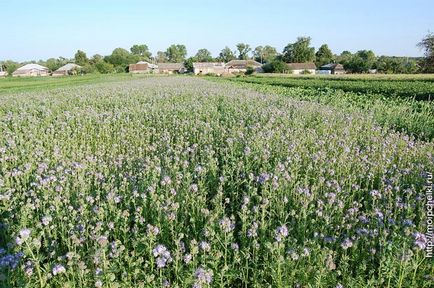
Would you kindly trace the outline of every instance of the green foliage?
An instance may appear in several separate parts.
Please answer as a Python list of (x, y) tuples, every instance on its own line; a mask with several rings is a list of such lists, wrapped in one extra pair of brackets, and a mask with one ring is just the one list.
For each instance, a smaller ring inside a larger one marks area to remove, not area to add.
[(248, 57), (248, 53), (252, 50), (249, 44), (242, 43), (238, 43), (236, 46), (238, 53), (238, 59), (241, 60), (246, 60), (250, 57)]
[(92, 65), (96, 65), (94, 64), (104, 61), (104, 57), (102, 55), (96, 54), (94, 55), (93, 55), (91, 59), (89, 61)]
[(187, 72), (193, 72), (193, 62), (196, 62), (197, 61), (195, 57), (190, 57), (184, 61), (184, 65), (186, 69)]
[(350, 72), (355, 73), (365, 73), (369, 71), (371, 69), (375, 68), (376, 62), (376, 57), (373, 51), (369, 50), (361, 50), (351, 56), (351, 58), (344, 64), (344, 68)]
[(20, 64), (11, 60), (7, 60), (3, 62), (3, 68), (4, 66), (6, 73), (7, 71), (8, 76), (12, 76), (12, 73), (16, 71), (20, 66), (18, 65)]
[(255, 69), (253, 67), (249, 66), (248, 66), (246, 70), (245, 75), (252, 75), (255, 71)]
[(286, 46), (283, 51), (282, 58), (285, 62), (295, 63), (299, 63), (312, 62), (315, 60), (315, 49), (312, 47), (310, 47), (311, 39), (310, 37), (298, 37), (296, 43), (291, 43)]
[(83, 66), (81, 66), (82, 68), (80, 70), (80, 75), (81, 73), (84, 74), (90, 74), (96, 72), (97, 68), (96, 70), (96, 65), (93, 65), (89, 63), (88, 63)]
[(168, 59), (166, 53), (162, 51), (158, 51), (157, 53), (156, 60), (157, 63), (163, 63), (168, 62)]
[(67, 59), (63, 58), (50, 58), (46, 60), (44, 64), (50, 71), (54, 71), (61, 67), (62, 66), (68, 63)]
[(424, 53), (425, 57), (423, 61), (421, 61), (422, 71), (428, 73), (434, 73), (434, 35), (433, 33), (429, 33), (418, 43), (418, 47), (419, 47), (424, 50)]
[(351, 59), (352, 57), (352, 53), (348, 51), (344, 51), (338, 56), (337, 57), (337, 63), (339, 63), (343, 65), (345, 67)]
[(413, 59), (406, 57), (396, 57), (380, 56), (376, 61), (376, 67), (378, 72), (388, 74), (408, 74), (417, 73), (418, 69), (417, 61)]
[(117, 48), (115, 49), (114, 49), (111, 55), (105, 57), (105, 61), (115, 66), (116, 71), (119, 72), (125, 72), (125, 69), (129, 66), (127, 65), (132, 64), (138, 62), (139, 58), (139, 56), (130, 54), (126, 49), (121, 48)]
[(90, 62), (89, 61), (87, 57), (86, 53), (80, 50), (78, 50), (75, 55), (74, 57), (75, 61), (75, 64), (82, 66), (86, 66), (85, 65)]
[(226, 63), (232, 60), (236, 59), (235, 53), (228, 47), (227, 46), (220, 52), (219, 56), (219, 60)]
[(167, 49), (165, 53), (167, 58), (168, 62), (177, 63), (184, 62), (185, 58), (187, 54), (187, 50), (185, 45), (177, 44), (173, 44)]
[(316, 59), (315, 58), (315, 63), (318, 68), (326, 64), (333, 63), (334, 61), (334, 56), (327, 44), (323, 44), (318, 50), (315, 55)]
[(140, 44), (142, 45), (134, 44), (130, 49), (130, 50), (133, 55), (137, 55), (142, 60), (148, 61), (151, 59), (152, 55), (152, 54), (149, 50), (148, 46), (145, 44)]
[(335, 78), (319, 77), (314, 75), (310, 77), (286, 77), (272, 76), (251, 78), (245, 81), (289, 87), (299, 87), (321, 89), (339, 89), (347, 92), (368, 93), (379, 94), (384, 97), (393, 98), (414, 99), (420, 101), (433, 100), (434, 81), (429, 79), (427, 80), (403, 80), (399, 79), (395, 80), (386, 79), (384, 80), (364, 78)]
[(259, 46), (254, 49), (253, 54), (255, 61), (262, 63), (269, 63), (273, 60), (275, 59), (278, 54), (276, 48), (267, 45), (265, 46)]
[(103, 74), (113, 73), (114, 71), (114, 66), (111, 64), (104, 61), (98, 61), (95, 65), (96, 70), (100, 73)]
[(213, 58), (210, 51), (206, 49), (199, 49), (194, 57), (196, 62), (213, 62), (214, 59)]
[[(366, 78), (336, 79), (312, 77), (313, 78), (299, 77), (267, 77), (234, 78), (230, 80), (242, 83), (246, 83), (264, 93), (275, 93), (289, 96), (300, 100), (317, 102), (351, 111), (355, 109), (370, 118), (373, 114), (376, 121), (383, 126), (405, 132), (413, 135), (420, 139), (430, 141), (434, 139), (434, 108), (432, 101), (427, 101), (434, 90), (434, 81), (400, 80), (402, 79), (384, 81), (378, 80), (367, 80)], [(418, 95), (419, 101), (413, 99), (413, 95)]]
[(269, 63), (267, 63), (262, 66), (264, 73), (287, 73), (289, 72), (289, 68), (286, 62), (283, 61), (279, 59), (275, 59)]

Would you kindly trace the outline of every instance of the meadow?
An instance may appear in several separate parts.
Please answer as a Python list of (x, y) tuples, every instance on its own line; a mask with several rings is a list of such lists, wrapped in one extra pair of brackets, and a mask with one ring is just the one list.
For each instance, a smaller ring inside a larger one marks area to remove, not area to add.
[(249, 83), (239, 78), (151, 77), (111, 77), (110, 81), (94, 79), (87, 83), (66, 84), (76, 80), (65, 80), (65, 86), (7, 88), (0, 95), (0, 283), (4, 287), (365, 287), (432, 287), (434, 282), (432, 260), (425, 257), (427, 242), (424, 186), (427, 174), (434, 172), (432, 102), (370, 92)]

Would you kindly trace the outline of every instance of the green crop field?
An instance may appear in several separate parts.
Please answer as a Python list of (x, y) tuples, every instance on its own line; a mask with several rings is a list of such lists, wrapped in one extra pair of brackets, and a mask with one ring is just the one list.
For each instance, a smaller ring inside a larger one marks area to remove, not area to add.
[(115, 76), (81, 76), (57, 79), (0, 79), (0, 287), (423, 287), (432, 287), (434, 272), (431, 259), (426, 257), (428, 242), (425, 186), (434, 168), (434, 109), (432, 100), (433, 82), (415, 79), (375, 80), (358, 79), (325, 80), (320, 78), (260, 77), (227, 78)]
[[(241, 77), (224, 78), (236, 83), (240, 86), (256, 90), (265, 93), (273, 93), (304, 101), (311, 101), (335, 107), (352, 113), (356, 111), (374, 119), (379, 125), (391, 128), (397, 131), (401, 131), (420, 139), (427, 140), (434, 140), (434, 103), (431, 99), (434, 94), (434, 85), (433, 78), (425, 75), (417, 77), (412, 75), (394, 75), (393, 80), (384, 80), (385, 75), (369, 75), (311, 76), (291, 76), (290, 77), (274, 76)], [(414, 79), (424, 79), (422, 82)]]
[(342, 90), (348, 92), (354, 92), (362, 94), (369, 93), (381, 94), (386, 97), (395, 98), (399, 97), (402, 98), (420, 100), (433, 100), (434, 96), (434, 77), (430, 75), (424, 77), (420, 76), (418, 77), (410, 75), (403, 76), (397, 75), (394, 77), (384, 78), (387, 76), (359, 75), (318, 75), (294, 76), (284, 77), (280, 76), (267, 76), (247, 77), (237, 78), (238, 81), (242, 81), (250, 83), (258, 83), (278, 86), (291, 87), (300, 87), (322, 89), (326, 88)]

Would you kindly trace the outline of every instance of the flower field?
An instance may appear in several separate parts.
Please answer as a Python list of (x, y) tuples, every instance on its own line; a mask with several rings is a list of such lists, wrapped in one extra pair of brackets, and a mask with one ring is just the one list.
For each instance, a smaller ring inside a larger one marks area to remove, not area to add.
[(375, 113), (291, 97), (222, 81), (214, 82), (192, 77), (148, 77), (122, 81), (0, 95), (0, 287), (407, 287), (433, 287), (433, 261), (424, 256), (427, 243), (424, 187), (427, 173), (434, 172), (434, 143), (428, 139), (419, 139), (380, 123)]

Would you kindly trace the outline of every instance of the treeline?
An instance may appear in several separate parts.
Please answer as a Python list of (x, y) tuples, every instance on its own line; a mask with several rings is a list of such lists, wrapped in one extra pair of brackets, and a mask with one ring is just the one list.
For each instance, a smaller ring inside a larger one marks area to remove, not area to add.
[(429, 72), (434, 72), (434, 34), (429, 34), (417, 45), (425, 51), (425, 57), (416, 58), (412, 57), (399, 57), (383, 56), (377, 57), (372, 50), (361, 50), (354, 53), (344, 51), (338, 55), (333, 53), (326, 43), (321, 45), (318, 50), (311, 46), (311, 37), (298, 37), (296, 41), (285, 46), (281, 53), (274, 47), (268, 45), (252, 48), (249, 44), (243, 43), (237, 44), (234, 50), (227, 46), (221, 50), (217, 57), (213, 57), (212, 53), (207, 48), (199, 49), (194, 56), (187, 58), (187, 49), (185, 45), (179, 44), (173, 44), (164, 51), (158, 51), (154, 56), (149, 50), (148, 46), (144, 44), (133, 45), (129, 50), (122, 48), (115, 48), (110, 55), (104, 56), (96, 54), (89, 58), (84, 51), (78, 50), (72, 60), (63, 57), (20, 63), (9, 60), (1, 62), (2, 68), (10, 75), (21, 65), (29, 63), (36, 63), (48, 67), (52, 72), (67, 63), (74, 62), (82, 67), (82, 73), (119, 73), (128, 72), (128, 66), (139, 61), (146, 61), (152, 63), (170, 62), (175, 63), (183, 62), (188, 70), (192, 70), (193, 62), (228, 62), (235, 59), (245, 60), (252, 59), (262, 63), (264, 72), (273, 72), (282, 73), (288, 71), (287, 63), (301, 63), (314, 62), (318, 68), (325, 64), (332, 63), (342, 64), (348, 73), (366, 73), (374, 69), (379, 73), (396, 74), (405, 74)]

